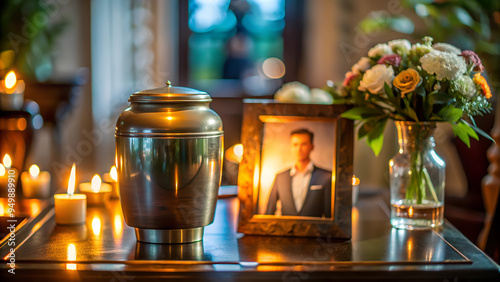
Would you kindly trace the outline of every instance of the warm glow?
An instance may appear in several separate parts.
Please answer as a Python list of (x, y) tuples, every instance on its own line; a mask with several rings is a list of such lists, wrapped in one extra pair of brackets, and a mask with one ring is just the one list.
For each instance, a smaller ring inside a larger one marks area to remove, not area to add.
[(233, 163), (238, 163), (238, 164), (242, 161), (243, 155), (243, 145), (241, 144), (235, 144), (227, 149), (225, 153), (225, 158)]
[(413, 208), (411, 207), (409, 207), (408, 212), (409, 217), (412, 217), (413, 215)]
[(7, 89), (11, 89), (15, 87), (17, 80), (16, 76), (14, 72), (15, 71), (9, 71), (5, 77), (5, 85)]
[(166, 118), (166, 119), (170, 121), (173, 120), (173, 117), (169, 116)]
[[(67, 253), (67, 261), (76, 261), (76, 248), (74, 244), (68, 244)], [(77, 265), (75, 264), (66, 263), (66, 269), (69, 270), (75, 270), (77, 269)]]
[(41, 209), (39, 202), (31, 202), (30, 206), (31, 210), (31, 215), (33, 216), (38, 215)]
[(390, 160), (389, 162), (389, 166), (392, 167), (394, 166), (394, 164), (393, 160)]
[(115, 238), (121, 238), (122, 234), (123, 224), (123, 220), (120, 214), (115, 214), (113, 222), (114, 224), (114, 234)]
[(352, 185), (355, 186), (360, 184), (360, 182), (359, 178), (356, 178), (354, 174), (352, 180)]
[(102, 183), (101, 179), (98, 174), (95, 174), (93, 178), (92, 179), (91, 184), (91, 188), (93, 192), (99, 192), (101, 188), (101, 183)]
[(6, 171), (4, 166), (1, 164), (0, 165), (0, 177), (3, 176), (5, 176)]
[(9, 155), (7, 154), (6, 154), (3, 159), (3, 165), (4, 165), (6, 169), (10, 169), (11, 165), (12, 165), (12, 161)]
[(75, 190), (76, 174), (76, 168), (75, 163), (73, 163), (68, 184), (67, 194), (71, 196), (73, 195)]
[(244, 156), (243, 155), (243, 145), (241, 144), (236, 144), (233, 149), (234, 154), (238, 157)]
[(29, 169), (30, 174), (33, 178), (37, 178), (40, 172), (40, 170), (38, 166), (36, 165), (32, 165)]
[(5, 214), (5, 209), (2, 202), (1, 204), (0, 202), (0, 216), (4, 216)]
[(96, 215), (92, 220), (92, 230), (95, 236), (99, 236), (101, 231), (101, 221)]
[(110, 170), (110, 177), (115, 181), (117, 181), (118, 176), (117, 175), (117, 171), (116, 166), (112, 166)]
[(286, 69), (284, 64), (283, 61), (277, 58), (268, 58), (263, 62), (262, 66), (262, 70), (264, 74), (268, 77), (272, 79), (278, 79), (284, 76)]

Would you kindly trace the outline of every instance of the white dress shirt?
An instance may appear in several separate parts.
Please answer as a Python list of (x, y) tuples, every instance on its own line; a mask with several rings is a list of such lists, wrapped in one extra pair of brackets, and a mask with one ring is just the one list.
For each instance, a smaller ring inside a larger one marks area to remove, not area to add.
[(297, 170), (295, 166), (292, 167), (290, 171), (292, 191), (292, 194), (297, 212), (300, 212), (305, 200), (311, 178), (312, 172), (314, 168), (312, 162), (309, 162), (305, 170), (301, 172)]

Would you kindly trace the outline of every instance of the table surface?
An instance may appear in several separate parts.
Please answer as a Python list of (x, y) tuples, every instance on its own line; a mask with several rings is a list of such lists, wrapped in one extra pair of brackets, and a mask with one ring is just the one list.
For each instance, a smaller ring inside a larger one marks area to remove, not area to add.
[[(226, 197), (218, 200), (214, 223), (206, 227), (203, 241), (190, 244), (166, 245), (141, 243), (136, 241), (134, 229), (124, 223), (119, 200), (112, 200), (102, 207), (88, 207), (86, 224), (77, 226), (61, 226), (55, 224), (53, 207), (48, 201), (22, 199), (18, 212), (30, 215), (30, 219), (16, 234), (15, 240), (16, 244), (15, 254), (16, 274), (12, 275), (7, 272), (8, 266), (5, 262), (0, 267), (0, 276), (16, 280), (33, 279), (37, 281), (48, 281), (74, 279), (104, 281), (143, 280), (147, 278), (201, 279), (209, 280), (232, 279), (252, 280), (256, 279), (294, 281), (322, 279), (355, 280), (363, 279), (406, 280), (454, 281), (463, 280), (500, 281), (499, 267), (452, 226), (448, 222), (439, 230), (411, 231), (394, 229), (390, 226), (388, 205), (381, 196), (373, 194), (362, 194), (352, 211), (352, 240), (338, 240), (330, 238), (301, 238), (245, 235), (236, 232), (239, 203), (237, 197)], [(8, 261), (9, 246), (4, 242), (0, 246), (0, 256)]]

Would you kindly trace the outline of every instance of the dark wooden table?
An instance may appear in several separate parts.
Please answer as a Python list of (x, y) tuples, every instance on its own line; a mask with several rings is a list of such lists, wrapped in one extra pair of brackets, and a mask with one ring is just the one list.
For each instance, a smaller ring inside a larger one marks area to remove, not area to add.
[[(60, 226), (55, 224), (52, 203), (36, 200), (21, 200), (18, 213), (30, 215), (24, 225), (16, 234), (15, 275), (8, 274), (9, 265), (5, 262), (0, 265), (0, 281), (48, 281), (72, 279), (86, 281), (139, 281), (162, 278), (196, 281), (214, 280), (218, 281), (235, 280), (253, 281), (258, 280), (308, 281), (325, 279), (345, 281), (349, 280), (446, 281), (500, 281), (499, 267), (452, 226), (447, 222), (442, 229), (429, 231), (405, 231), (391, 228), (388, 216), (389, 210), (381, 196), (376, 194), (361, 194), (359, 201), (353, 209), (353, 240), (336, 240), (329, 238), (296, 238), (243, 235), (235, 232), (239, 205), (236, 197), (219, 198), (214, 223), (206, 228), (203, 242), (190, 244), (170, 245), (160, 245), (140, 243), (136, 241), (133, 229), (124, 223), (119, 201), (111, 201), (104, 207), (89, 207), (86, 224), (78, 226)], [(4, 241), (0, 246), (0, 256), (8, 261), (9, 246)]]

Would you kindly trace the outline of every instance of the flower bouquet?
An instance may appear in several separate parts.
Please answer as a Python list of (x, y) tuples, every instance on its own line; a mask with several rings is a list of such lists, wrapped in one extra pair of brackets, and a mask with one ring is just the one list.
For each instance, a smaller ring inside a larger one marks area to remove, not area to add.
[(383, 132), (389, 118), (395, 120), (398, 131), (400, 151), (390, 162), (391, 186), (391, 202), (393, 209), (391, 220), (394, 226), (409, 229), (442, 225), (442, 210), (444, 194), (444, 162), (434, 151), (434, 142), (432, 135), (437, 121), (451, 123), (453, 131), (466, 145), (470, 147), (470, 137), (478, 140), (478, 134), (490, 139), (491, 137), (475, 125), (474, 116), (482, 115), (491, 111), (491, 104), (487, 101), (491, 96), (491, 91), (485, 79), (481, 74), (483, 68), (480, 58), (472, 51), (462, 51), (452, 45), (444, 43), (432, 43), (432, 38), (426, 36), (421, 43), (412, 44), (407, 40), (394, 40), (387, 43), (378, 44), (369, 50), (367, 57), (362, 57), (345, 76), (342, 87), (338, 89), (328, 88), (334, 98), (353, 105), (354, 107), (341, 115), (345, 118), (358, 120), (358, 138), (366, 138), (368, 144), (378, 156), (383, 144)]

